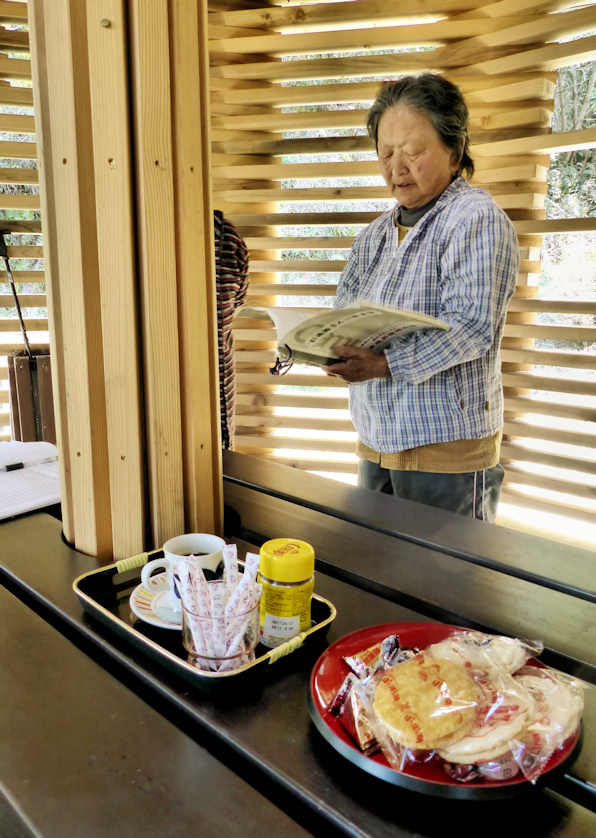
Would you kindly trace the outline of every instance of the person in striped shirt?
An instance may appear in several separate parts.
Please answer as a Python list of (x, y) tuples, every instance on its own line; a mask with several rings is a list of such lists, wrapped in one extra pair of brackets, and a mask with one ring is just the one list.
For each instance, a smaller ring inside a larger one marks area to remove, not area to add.
[(220, 211), (216, 210), (214, 214), (214, 227), (218, 337), (221, 431), (223, 449), (233, 448), (234, 434), (235, 369), (233, 353), (233, 340), (231, 325), (235, 311), (245, 302), (248, 284), (248, 253), (246, 245), (234, 226)]
[(398, 337), (380, 353), (349, 346), (335, 347), (343, 361), (326, 367), (327, 372), (349, 382), (351, 416), (358, 435), (359, 485), (487, 521), (494, 521), (504, 472), (499, 463), (503, 410), (500, 346), (508, 303), (513, 293), (519, 264), (519, 249), (513, 225), (487, 192), (470, 186), (461, 173), (474, 174), (474, 165), (469, 152), (468, 111), (460, 89), (440, 76), (429, 73), (405, 77), (382, 88), (368, 115), (367, 130), (375, 142), (382, 175), (397, 203), (358, 234), (338, 286), (335, 307), (343, 307), (362, 301), (423, 312), (449, 323), (449, 331), (425, 330)]

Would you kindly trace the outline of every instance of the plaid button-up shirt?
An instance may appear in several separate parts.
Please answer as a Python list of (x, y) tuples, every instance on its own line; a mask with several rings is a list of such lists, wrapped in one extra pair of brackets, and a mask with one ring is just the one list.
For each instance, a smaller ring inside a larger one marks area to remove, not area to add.
[(385, 351), (391, 377), (350, 384), (350, 408), (353, 422), (361, 441), (376, 451), (390, 453), (433, 443), (487, 437), (497, 432), (503, 425), (503, 399), (499, 348), (508, 304), (514, 290), (519, 263), (519, 250), (514, 228), (507, 216), (484, 190), (470, 187), (460, 176), (448, 186), (431, 209), (412, 227), (400, 245), (396, 225), (397, 207), (382, 214), (358, 235), (339, 283), (334, 307), (340, 308), (361, 301), (422, 312), (448, 322), (451, 330), (422, 330), (395, 339)]

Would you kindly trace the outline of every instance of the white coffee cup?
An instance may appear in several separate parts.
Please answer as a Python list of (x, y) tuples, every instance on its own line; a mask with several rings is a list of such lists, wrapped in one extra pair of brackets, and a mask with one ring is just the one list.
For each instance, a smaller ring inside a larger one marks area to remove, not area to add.
[(168, 610), (179, 616), (181, 612), (181, 604), (174, 577), (174, 573), (180, 561), (191, 561), (198, 566), (212, 571), (216, 570), (223, 556), (224, 539), (208, 533), (191, 533), (177, 536), (166, 541), (163, 546), (164, 557), (149, 561), (143, 567), (141, 573), (141, 580), (143, 584), (148, 585), (150, 577), (157, 571), (161, 569), (166, 575), (165, 591), (160, 599), (160, 608)]

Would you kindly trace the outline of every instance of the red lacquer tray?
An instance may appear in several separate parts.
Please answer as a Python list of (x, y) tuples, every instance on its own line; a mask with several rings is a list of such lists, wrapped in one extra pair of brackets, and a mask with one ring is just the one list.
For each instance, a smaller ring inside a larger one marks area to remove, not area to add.
[[(334, 749), (360, 768), (392, 784), (434, 796), (470, 799), (494, 799), (511, 796), (529, 788), (530, 784), (521, 773), (515, 778), (504, 781), (478, 780), (463, 784), (452, 780), (445, 773), (439, 760), (419, 764), (409, 763), (402, 772), (391, 768), (383, 755), (379, 753), (369, 756), (364, 755), (335, 716), (326, 709), (349, 671), (342, 657), (355, 653), (375, 644), (390, 634), (398, 634), (401, 647), (417, 647), (422, 649), (449, 636), (453, 631), (462, 630), (458, 627), (439, 623), (390, 623), (365, 628), (345, 636), (334, 643), (320, 656), (312, 671), (308, 698), (309, 712), (317, 729)], [(560, 769), (577, 755), (581, 746), (581, 727), (552, 756), (539, 780), (555, 769)], [(534, 658), (531, 663), (540, 664)]]

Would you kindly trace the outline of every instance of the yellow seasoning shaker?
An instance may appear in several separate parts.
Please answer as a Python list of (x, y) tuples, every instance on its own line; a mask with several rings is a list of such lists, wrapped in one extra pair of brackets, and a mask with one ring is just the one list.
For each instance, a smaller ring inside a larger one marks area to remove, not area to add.
[(311, 545), (301, 540), (288, 538), (277, 538), (265, 542), (260, 549), (259, 574), (259, 581), (262, 585), (262, 595), (260, 603), (260, 618), (261, 642), (271, 648), (277, 646), (311, 627), (311, 599), (314, 587), (314, 551)]

